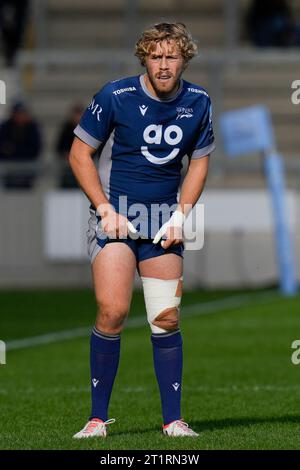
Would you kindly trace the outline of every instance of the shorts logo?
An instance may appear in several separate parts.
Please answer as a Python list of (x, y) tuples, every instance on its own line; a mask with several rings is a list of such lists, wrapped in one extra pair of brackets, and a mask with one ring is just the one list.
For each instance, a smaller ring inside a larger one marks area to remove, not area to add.
[[(163, 137), (167, 145), (173, 146), (177, 145), (181, 142), (183, 135), (183, 131), (179, 126), (175, 125), (171, 125), (166, 128), (163, 133), (163, 126), (161, 125), (151, 124), (144, 129), (143, 138), (147, 144), (151, 144), (160, 145)], [(150, 153), (147, 146), (142, 146), (141, 151), (142, 155), (150, 162), (156, 164), (163, 164), (168, 162), (176, 157), (180, 151), (180, 148), (175, 148), (165, 157), (160, 158)]]
[(98, 104), (96, 104), (94, 98), (91, 103), (88, 107), (88, 108), (92, 113), (94, 116), (96, 113), (97, 120), (100, 121), (100, 114), (101, 114), (103, 110), (101, 106)]

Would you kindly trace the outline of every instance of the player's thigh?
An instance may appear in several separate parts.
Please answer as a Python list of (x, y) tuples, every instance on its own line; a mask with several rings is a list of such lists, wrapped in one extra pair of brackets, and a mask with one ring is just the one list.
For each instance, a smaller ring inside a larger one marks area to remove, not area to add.
[(136, 259), (134, 254), (130, 248), (124, 243), (121, 242), (107, 243), (96, 257), (92, 264), (92, 270), (95, 293), (98, 307), (105, 306), (115, 310), (119, 308), (129, 308), (132, 295), (132, 289), (135, 275), (136, 263)]
[(169, 253), (154, 257), (141, 261), (138, 266), (140, 276), (145, 277), (150, 277), (154, 278), (167, 280), (172, 279), (177, 279), (181, 277), (183, 272), (183, 258), (175, 253)]

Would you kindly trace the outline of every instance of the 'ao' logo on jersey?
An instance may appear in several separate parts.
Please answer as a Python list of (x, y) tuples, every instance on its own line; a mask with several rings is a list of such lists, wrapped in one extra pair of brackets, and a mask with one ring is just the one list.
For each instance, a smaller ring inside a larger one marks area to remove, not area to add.
[[(173, 146), (177, 145), (181, 142), (183, 135), (182, 129), (176, 125), (169, 125), (163, 132), (163, 126), (159, 125), (151, 124), (144, 129), (143, 138), (147, 144), (153, 144), (160, 145), (163, 139), (168, 145)], [(160, 158), (156, 156), (149, 152), (148, 146), (142, 146), (141, 151), (143, 155), (146, 159), (152, 163), (157, 164), (163, 164), (168, 162), (176, 157), (180, 151), (180, 148), (175, 148), (165, 157)]]

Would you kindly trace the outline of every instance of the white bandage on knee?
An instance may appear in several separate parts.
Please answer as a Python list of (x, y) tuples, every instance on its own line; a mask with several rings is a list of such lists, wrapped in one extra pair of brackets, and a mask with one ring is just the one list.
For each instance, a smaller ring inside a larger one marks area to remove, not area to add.
[(141, 277), (147, 314), (147, 318), (153, 333), (164, 333), (179, 329), (179, 309), (182, 293), (183, 278), (168, 280), (156, 279), (158, 278)]

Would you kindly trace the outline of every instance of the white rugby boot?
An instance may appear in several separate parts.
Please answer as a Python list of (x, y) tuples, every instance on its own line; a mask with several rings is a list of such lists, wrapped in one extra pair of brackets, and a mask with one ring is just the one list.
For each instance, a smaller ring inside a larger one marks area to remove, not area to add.
[(188, 424), (181, 420), (176, 420), (167, 425), (163, 426), (163, 434), (168, 436), (175, 437), (195, 437), (199, 436), (199, 434), (195, 432), (190, 428)]
[(106, 421), (105, 422), (100, 419), (96, 418), (91, 419), (93, 420), (88, 421), (88, 422), (81, 431), (80, 431), (73, 436), (73, 438), (77, 439), (81, 439), (93, 437), (106, 437), (107, 433), (106, 426), (115, 422), (115, 419), (110, 419)]

